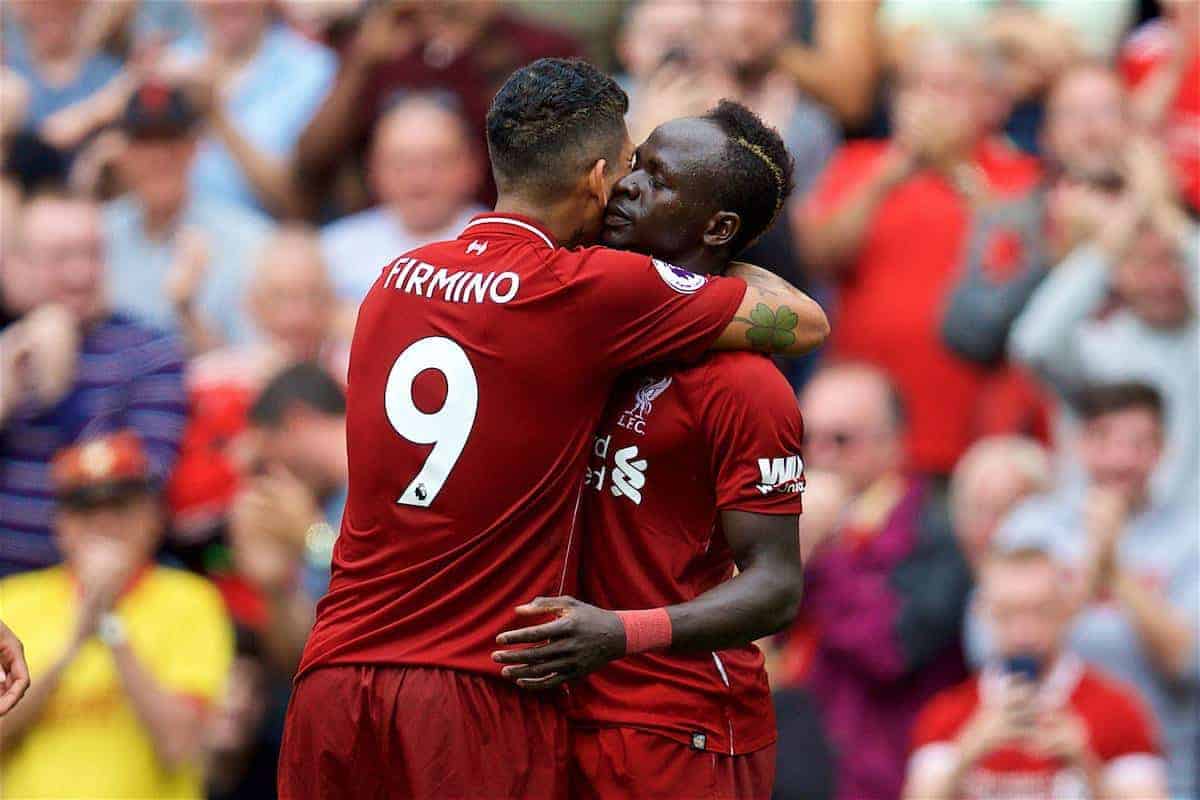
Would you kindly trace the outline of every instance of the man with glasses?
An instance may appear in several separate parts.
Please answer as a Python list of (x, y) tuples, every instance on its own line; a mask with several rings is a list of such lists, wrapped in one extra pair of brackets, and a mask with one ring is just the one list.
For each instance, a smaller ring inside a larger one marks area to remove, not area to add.
[(909, 473), (904, 462), (906, 417), (896, 389), (883, 372), (871, 366), (847, 363), (826, 368), (815, 376), (800, 397), (805, 423), (805, 458), (809, 469), (833, 472), (845, 488), (847, 497), (834, 532), (819, 545), (806, 565), (805, 597), (801, 615), (808, 633), (803, 643), (814, 648), (803, 682), (822, 713), (826, 734), (839, 758), (836, 767), (838, 798), (898, 797), (902, 783), (911, 726), (917, 710), (932, 695), (965, 676), (957, 630), (970, 580), (968, 569), (956, 545), (938, 486)]

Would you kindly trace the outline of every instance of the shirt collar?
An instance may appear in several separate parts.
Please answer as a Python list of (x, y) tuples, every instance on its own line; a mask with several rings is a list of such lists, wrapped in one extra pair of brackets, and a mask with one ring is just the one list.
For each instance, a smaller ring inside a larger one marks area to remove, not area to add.
[[(122, 587), (115, 598), (114, 606), (138, 588), (155, 567), (154, 562), (146, 562), (137, 568)], [(66, 573), (76, 593), (77, 597), (81, 599), (84, 593), (83, 585), (73, 571), (68, 566)]]
[(552, 250), (557, 248), (554, 239), (541, 223), (531, 218), (520, 215), (492, 212), (477, 214), (465, 227), (458, 238), (465, 239), (474, 235), (486, 233), (515, 235), (547, 246)]

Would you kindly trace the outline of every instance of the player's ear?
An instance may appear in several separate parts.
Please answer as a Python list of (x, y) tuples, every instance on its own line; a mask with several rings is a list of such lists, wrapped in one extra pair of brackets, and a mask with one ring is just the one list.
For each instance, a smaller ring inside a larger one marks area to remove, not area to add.
[(704, 244), (709, 247), (716, 248), (726, 247), (737, 236), (741, 226), (740, 216), (736, 212), (719, 211), (710, 218), (703, 235)]
[(587, 177), (587, 186), (588, 194), (598, 202), (601, 208), (606, 206), (609, 198), (610, 188), (606, 178), (607, 160), (602, 158), (594, 163)]

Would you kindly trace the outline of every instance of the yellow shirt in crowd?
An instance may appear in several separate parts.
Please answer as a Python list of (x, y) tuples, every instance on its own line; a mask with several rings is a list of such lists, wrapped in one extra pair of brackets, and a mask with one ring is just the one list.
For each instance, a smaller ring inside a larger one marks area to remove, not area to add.
[[(0, 760), (0, 796), (7, 798), (200, 798), (204, 794), (199, 762), (170, 771), (157, 758), (151, 739), (125, 693), (112, 654), (102, 642), (92, 638), (67, 669), (39, 719), (34, 722), (18, 745)], [(219, 592), (204, 578), (174, 569), (154, 567), (145, 572), (118, 602), (115, 612), (123, 622), (129, 644), (141, 664), (166, 688), (211, 704), (222, 689), (233, 658), (233, 633)], [(78, 586), (63, 567), (53, 567), (0, 580), (0, 616), (23, 641), (33, 683), (63, 654), (75, 627), (79, 601)]]

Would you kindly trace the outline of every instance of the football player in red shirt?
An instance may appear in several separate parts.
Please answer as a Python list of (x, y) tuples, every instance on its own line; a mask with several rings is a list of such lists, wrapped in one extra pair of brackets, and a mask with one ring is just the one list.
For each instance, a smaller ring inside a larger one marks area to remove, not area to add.
[[(566, 781), (566, 721), (552, 698), (522, 691), (503, 679), (491, 655), (496, 631), (516, 626), (513, 608), (531, 595), (576, 592), (569, 556), (578, 543), (577, 520), (590, 441), (618, 375), (656, 361), (697, 359), (709, 348), (804, 352), (822, 342), (829, 328), (818, 305), (763, 271), (742, 271), (743, 279), (701, 276), (643, 255), (600, 248), (572, 248), (598, 235), (612, 186), (627, 172), (632, 149), (623, 118), (629, 102), (615, 82), (584, 62), (542, 59), (516, 72), (496, 96), (488, 116), (489, 150), (500, 195), (495, 211), (475, 217), (458, 239), (417, 248), (387, 264), (360, 307), (350, 357), (347, 403), (348, 498), (333, 558), (332, 575), (298, 671), (279, 760), (281, 798), (439, 797), (537, 798), (562, 796)], [(776, 324), (765, 325), (761, 305)]]
[[(802, 424), (797, 401), (787, 381), (768, 358), (748, 353), (720, 353), (693, 364), (659, 365), (624, 376), (613, 393), (595, 439), (583, 507), (582, 598), (539, 598), (517, 611), (522, 614), (558, 613), (559, 619), (498, 637), (501, 646), (548, 641), (540, 647), (496, 652), (507, 676), (526, 688), (547, 688), (592, 672), (570, 688), (572, 796), (582, 798), (769, 797), (774, 777), (776, 729), (763, 658), (751, 641), (786, 627), (797, 611), (803, 581), (797, 529), (804, 479), (800, 453)], [(705, 116), (665, 123), (636, 152), (634, 170), (617, 185), (606, 219), (604, 242), (658, 255), (700, 274), (719, 274), (735, 255), (770, 226), (792, 190), (791, 163), (781, 137), (745, 107), (727, 100)]]

